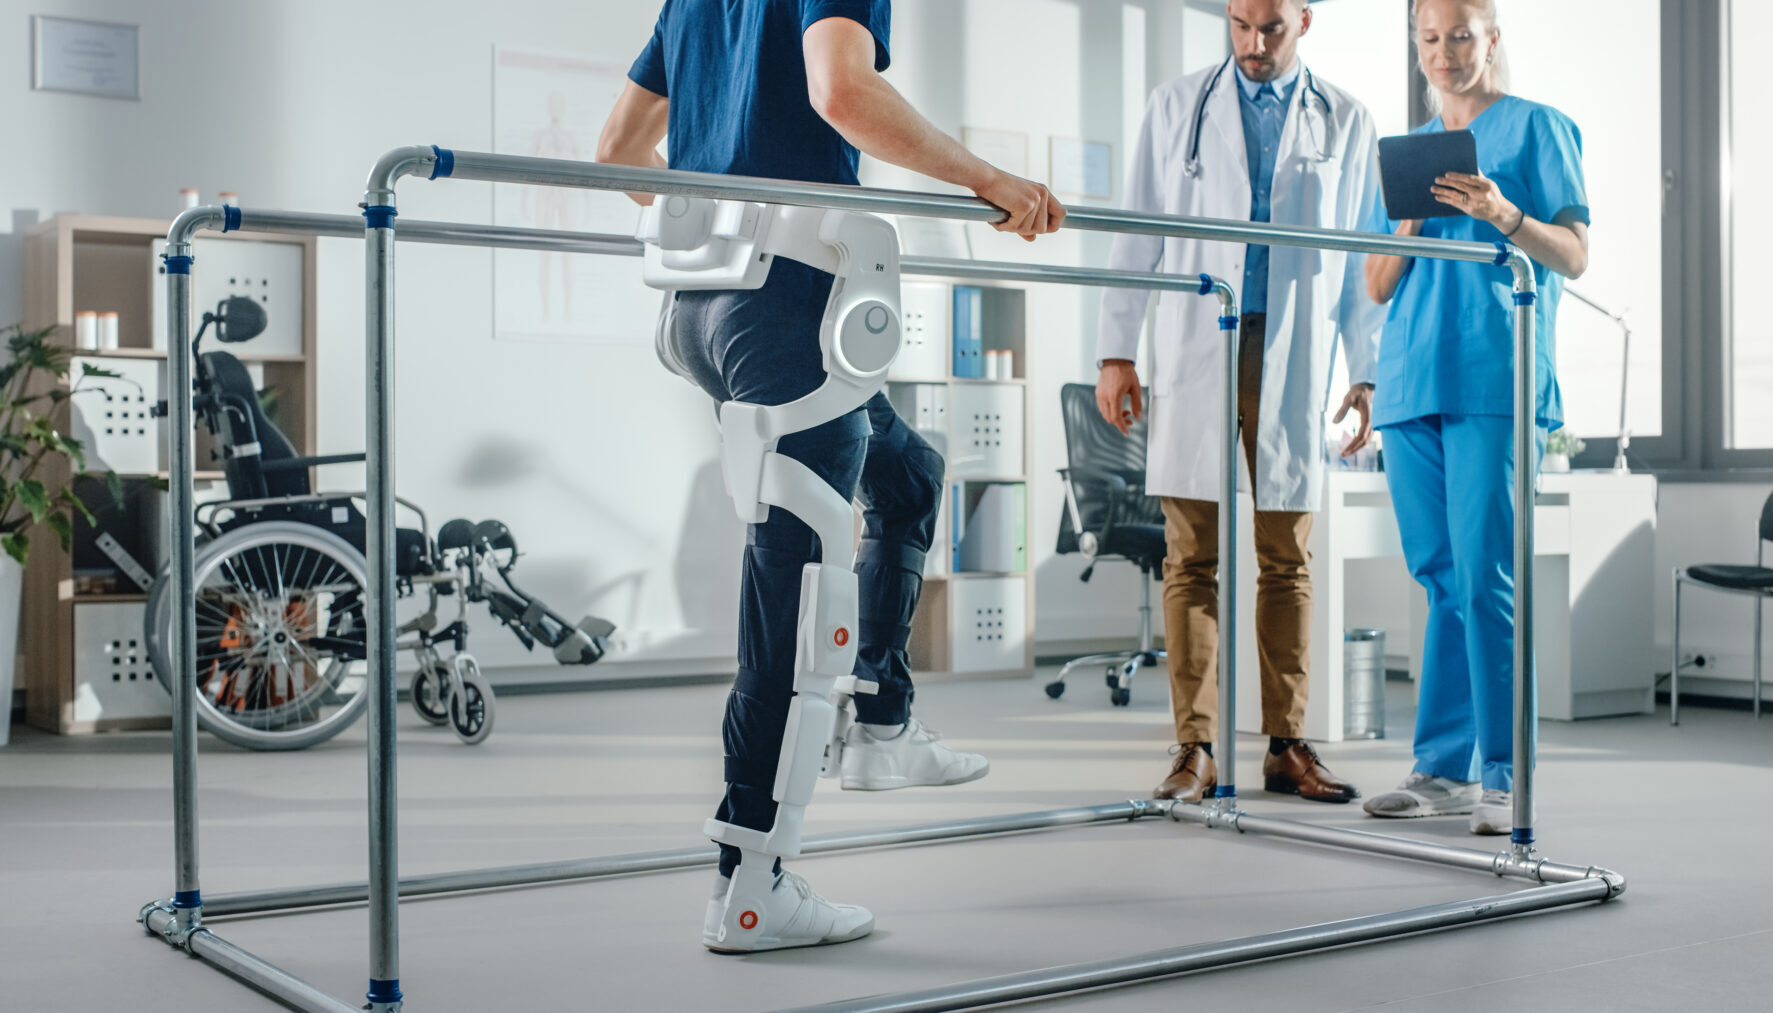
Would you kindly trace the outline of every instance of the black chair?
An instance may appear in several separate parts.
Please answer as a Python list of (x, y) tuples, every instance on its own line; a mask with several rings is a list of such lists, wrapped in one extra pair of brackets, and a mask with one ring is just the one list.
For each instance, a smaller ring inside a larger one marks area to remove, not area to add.
[(1151, 610), (1151, 583), (1160, 576), (1166, 548), (1160, 500), (1144, 493), (1147, 420), (1139, 419), (1125, 437), (1099, 414), (1092, 384), (1067, 384), (1060, 393), (1070, 466), (1059, 470), (1066, 487), (1065, 515), (1060, 527), (1057, 553), (1082, 553), (1089, 562), (1079, 579), (1089, 581), (1097, 562), (1120, 559), (1135, 564), (1142, 572), (1139, 645), (1135, 650), (1090, 655), (1069, 661), (1045, 688), (1050, 698), (1060, 698), (1072, 668), (1093, 665), (1104, 666), (1112, 705), (1127, 706), (1134, 677), (1141, 667), (1156, 666), (1166, 652), (1154, 650)]
[(1753, 665), (1753, 712), (1756, 719), (1760, 717), (1762, 689), (1762, 606), (1766, 599), (1773, 596), (1773, 569), (1765, 566), (1765, 544), (1773, 539), (1773, 494), (1764, 503), (1758, 526), (1756, 565), (1700, 564), (1674, 570), (1674, 601), (1673, 608), (1674, 630), (1670, 684), (1671, 724), (1678, 724), (1679, 708), (1681, 590), (1684, 584), (1689, 583), (1724, 593), (1746, 595), (1753, 599), (1754, 616)]

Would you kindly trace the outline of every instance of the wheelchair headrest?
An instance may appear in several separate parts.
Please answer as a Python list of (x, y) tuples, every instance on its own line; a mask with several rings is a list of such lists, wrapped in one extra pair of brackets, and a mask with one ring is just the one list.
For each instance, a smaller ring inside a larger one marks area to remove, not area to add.
[(473, 544), (475, 537), (475, 526), (465, 519), (458, 518), (448, 522), (439, 529), (437, 536), (438, 550), (447, 551), (466, 548)]

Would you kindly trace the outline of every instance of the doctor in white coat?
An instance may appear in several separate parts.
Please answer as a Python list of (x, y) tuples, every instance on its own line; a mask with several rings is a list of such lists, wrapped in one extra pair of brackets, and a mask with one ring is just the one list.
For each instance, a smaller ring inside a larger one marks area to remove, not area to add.
[[(1334, 422), (1355, 410), (1361, 430), (1344, 452), (1353, 453), (1369, 439), (1372, 371), (1384, 312), (1365, 293), (1362, 257), (1338, 252), (1120, 235), (1109, 260), (1113, 269), (1213, 275), (1241, 283), (1239, 424), (1256, 508), (1254, 534), (1259, 570), (1256, 618), (1264, 732), (1271, 737), (1263, 774), (1266, 789), (1320, 801), (1348, 802), (1359, 792), (1330, 773), (1302, 737), (1307, 690), (1311, 596), (1308, 543), (1312, 514), (1323, 500), (1324, 413), (1338, 343), (1346, 353), (1351, 384)], [(1377, 198), (1376, 140), (1369, 113), (1358, 101), (1304, 67), (1296, 51), (1314, 16), (1304, 0), (1230, 0), (1228, 10), (1233, 56), (1225, 62), (1167, 83), (1152, 94), (1129, 169), (1128, 210), (1348, 229), (1360, 229)], [(1226, 343), (1217, 325), (1218, 303), (1192, 295), (1166, 292), (1159, 295), (1150, 372), (1151, 397), (1146, 492), (1163, 497), (1168, 553), (1164, 570), (1165, 627), (1178, 750), (1157, 796), (1197, 801), (1217, 786), (1211, 747), (1217, 707), (1217, 513)], [(1100, 316), (1098, 402), (1103, 415), (1124, 432), (1144, 409), (1134, 362), (1150, 293), (1128, 289), (1105, 289)]]

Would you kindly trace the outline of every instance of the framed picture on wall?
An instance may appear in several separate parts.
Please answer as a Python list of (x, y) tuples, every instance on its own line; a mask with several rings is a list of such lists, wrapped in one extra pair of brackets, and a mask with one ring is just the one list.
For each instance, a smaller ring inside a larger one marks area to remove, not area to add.
[(139, 101), (139, 27), (134, 25), (41, 15), (32, 15), (33, 89)]
[(1055, 193), (1092, 198), (1110, 198), (1113, 192), (1113, 148), (1111, 144), (1057, 136), (1049, 138), (1049, 186)]

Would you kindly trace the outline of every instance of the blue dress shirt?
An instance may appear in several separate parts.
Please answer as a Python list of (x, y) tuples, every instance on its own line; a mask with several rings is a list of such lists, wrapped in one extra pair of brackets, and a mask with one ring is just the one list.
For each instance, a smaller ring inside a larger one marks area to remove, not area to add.
[[(1292, 95), (1301, 71), (1297, 59), (1290, 70), (1272, 82), (1255, 82), (1246, 77), (1240, 67), (1235, 68), (1240, 95), (1240, 107), (1251, 188), (1250, 221), (1267, 223), (1271, 220), (1271, 191), (1278, 149)], [(1266, 313), (1269, 254), (1268, 246), (1247, 246), (1240, 311), (1247, 313)]]

